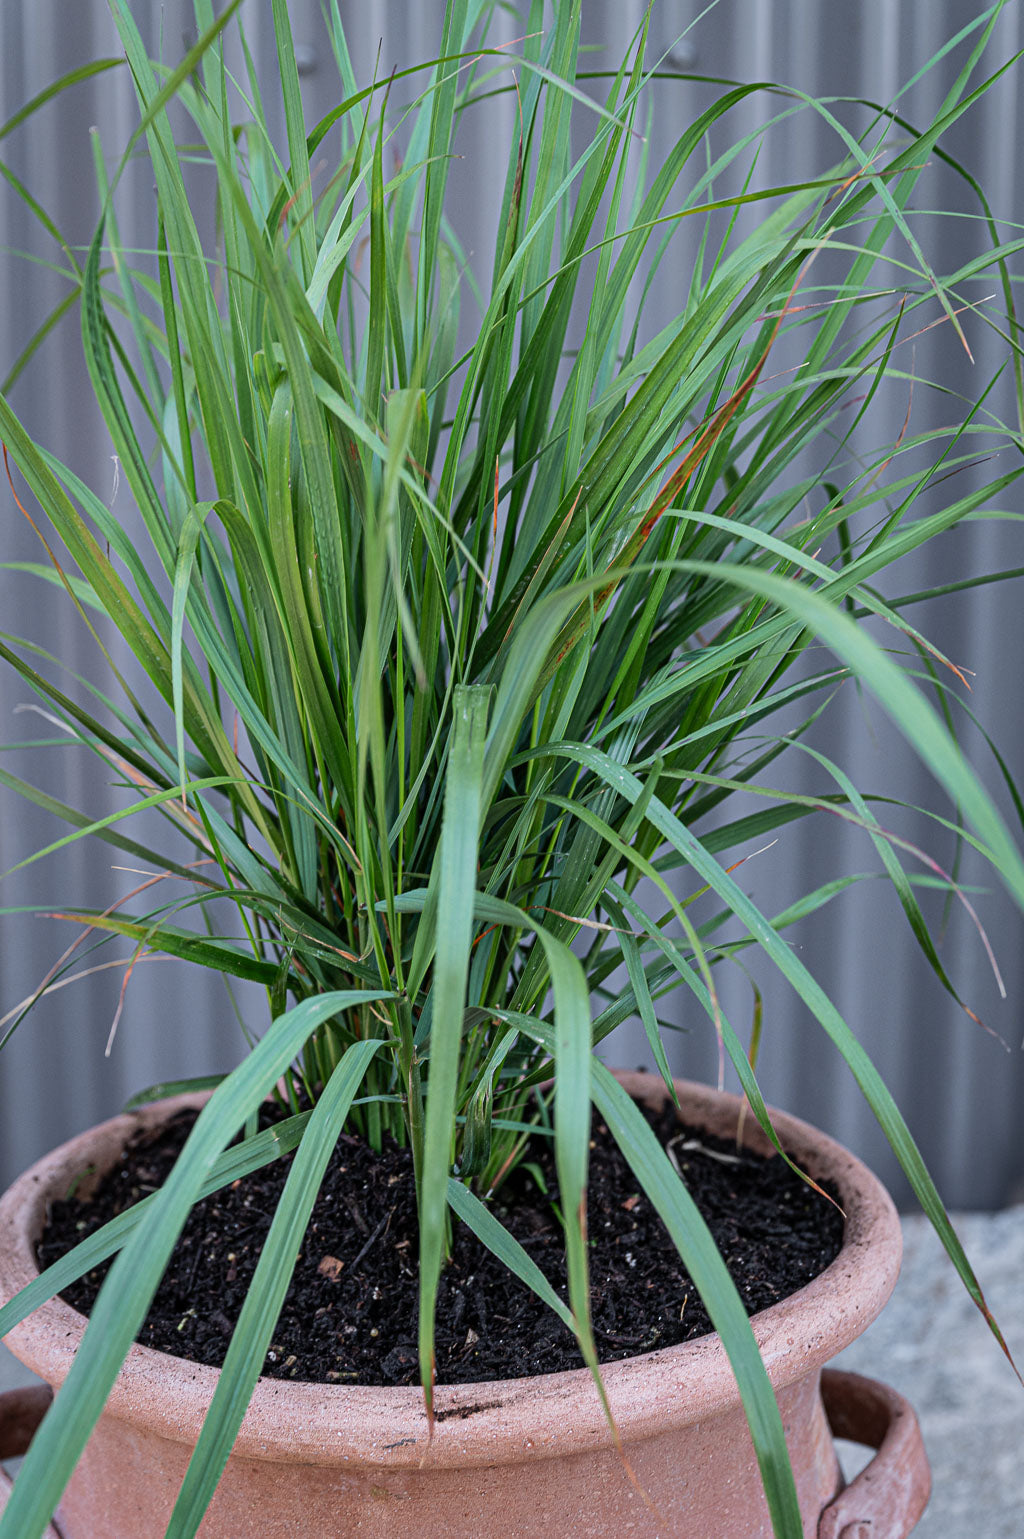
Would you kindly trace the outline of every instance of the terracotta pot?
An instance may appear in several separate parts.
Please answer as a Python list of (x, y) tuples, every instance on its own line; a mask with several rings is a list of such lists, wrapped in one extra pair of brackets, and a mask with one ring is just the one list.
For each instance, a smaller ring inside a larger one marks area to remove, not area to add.
[[(437, 1430), (429, 1446), (421, 1395), (417, 1388), (327, 1386), (260, 1380), (224, 1476), (200, 1532), (204, 1539), (326, 1539), (357, 1534), (372, 1539), (418, 1539), (426, 1531), (457, 1539), (607, 1536), (611, 1539), (770, 1539), (771, 1531), (753, 1451), (731, 1370), (717, 1335), (607, 1365), (604, 1377), (613, 1412), (649, 1507), (625, 1477), (589, 1374), (583, 1369), (527, 1379), (439, 1388)], [(824, 1273), (789, 1299), (757, 1315), (752, 1324), (779, 1400), (796, 1475), (806, 1539), (899, 1539), (911, 1531), (928, 1498), (928, 1472), (913, 1412), (885, 1387), (844, 1374), (821, 1374), (824, 1363), (865, 1329), (889, 1296), (898, 1272), (901, 1244), (898, 1220), (884, 1188), (856, 1159), (812, 1127), (779, 1113), (774, 1122), (787, 1148), (811, 1174), (837, 1182), (847, 1220), (844, 1248)], [(134, 1345), (54, 1519), (61, 1539), (160, 1539), (216, 1382), (216, 1370)], [(134, 1129), (165, 1117), (178, 1100), (114, 1119), (64, 1145), (26, 1172), (0, 1202), (0, 1300), (6, 1301), (37, 1273), (33, 1249), (50, 1197), (62, 1193), (85, 1166), (109, 1167)], [(87, 1322), (57, 1298), (10, 1332), (6, 1342), (20, 1359), (54, 1388), (62, 1383)], [(736, 1134), (739, 1099), (678, 1081), (683, 1115), (712, 1132)], [(829, 1422), (842, 1434), (882, 1448), (867, 1470), (844, 1491)], [(651, 1075), (623, 1075), (625, 1086), (639, 1099), (662, 1100), (665, 1091)], [(747, 1119), (747, 1141), (762, 1147), (761, 1134)], [(17, 1437), (25, 1444), (25, 1406), (20, 1405)], [(4, 1451), (4, 1399), (0, 1396), (0, 1458)]]

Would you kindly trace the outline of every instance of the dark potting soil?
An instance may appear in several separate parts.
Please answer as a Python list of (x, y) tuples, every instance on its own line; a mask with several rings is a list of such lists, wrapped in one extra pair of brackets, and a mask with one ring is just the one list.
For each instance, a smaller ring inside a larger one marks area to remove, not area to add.
[[(328, 1168), (262, 1371), (277, 1378), (376, 1385), (417, 1383), (417, 1223), (410, 1153), (389, 1142), (379, 1156), (353, 1135), (343, 1134)], [(706, 1219), (750, 1315), (791, 1294), (823, 1270), (840, 1250), (844, 1222), (839, 1211), (775, 1158), (766, 1159), (678, 1122), (669, 1107), (649, 1117)], [(603, 1124), (594, 1119), (588, 1202), (593, 1326), (600, 1359), (605, 1362), (693, 1339), (713, 1329), (701, 1300), (665, 1229)], [(138, 1339), (147, 1346), (220, 1367), (287, 1174), (287, 1156), (198, 1203), (180, 1237)], [(437, 1309), (437, 1378), (443, 1384), (517, 1377), (580, 1367), (580, 1353), (572, 1333), (462, 1225), (456, 1224), (453, 1257), (442, 1278)], [(175, 1161), (195, 1117), (186, 1111), (156, 1131), (139, 1135), (90, 1197), (56, 1201), (38, 1249), (40, 1265), (49, 1265), (101, 1225), (158, 1187)], [(567, 1297), (562, 1230), (529, 1165), (537, 1165), (549, 1193), (558, 1194), (550, 1145), (541, 1139), (493, 1198), (495, 1211), (563, 1297)], [(73, 1307), (88, 1314), (110, 1264), (105, 1262), (62, 1294)]]

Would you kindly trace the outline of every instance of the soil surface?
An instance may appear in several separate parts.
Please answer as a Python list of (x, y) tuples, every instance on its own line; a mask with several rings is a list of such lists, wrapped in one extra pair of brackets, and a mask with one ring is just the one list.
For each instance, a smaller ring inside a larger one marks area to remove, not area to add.
[[(390, 1143), (377, 1155), (357, 1137), (343, 1133), (325, 1177), (263, 1370), (270, 1377), (384, 1386), (417, 1383), (417, 1222), (410, 1153)], [(709, 1224), (750, 1315), (806, 1285), (835, 1257), (842, 1243), (843, 1216), (784, 1165), (680, 1124), (670, 1108), (649, 1117)], [(606, 1362), (695, 1338), (712, 1330), (705, 1308), (669, 1236), (602, 1123), (594, 1119), (588, 1202), (592, 1317), (599, 1355)], [(138, 1339), (149, 1347), (220, 1367), (287, 1173), (288, 1156), (204, 1200), (192, 1210)], [(520, 1377), (582, 1366), (572, 1332), (460, 1224), (456, 1224), (452, 1262), (443, 1273), (437, 1311), (437, 1379), (442, 1384)], [(90, 1198), (56, 1201), (38, 1250), (41, 1267), (50, 1264), (95, 1229), (161, 1185), (179, 1152), (196, 1114), (186, 1111), (158, 1130), (138, 1137)], [(531, 1164), (550, 1194), (558, 1196), (550, 1146), (540, 1139), (492, 1200), (496, 1212), (563, 1297), (567, 1297), (562, 1231)], [(63, 1292), (67, 1302), (88, 1315), (108, 1267), (108, 1262)]]

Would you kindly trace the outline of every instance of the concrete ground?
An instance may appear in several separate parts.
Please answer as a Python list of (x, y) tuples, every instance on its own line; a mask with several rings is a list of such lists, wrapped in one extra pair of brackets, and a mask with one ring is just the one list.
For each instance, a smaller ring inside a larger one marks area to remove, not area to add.
[[(930, 1505), (914, 1533), (916, 1539), (1019, 1539), (1024, 1531), (1024, 1390), (963, 1288), (926, 1220), (917, 1216), (904, 1219), (904, 1269), (893, 1300), (875, 1324), (836, 1360), (836, 1364), (886, 1381), (909, 1398), (918, 1412), (935, 1482)], [(966, 1214), (954, 1220), (958, 1231), (1010, 1347), (1024, 1368), (1024, 1205), (993, 1214)], [(0, 1391), (33, 1379), (0, 1345)], [(841, 1444), (841, 1458), (849, 1476), (863, 1462), (858, 1449)]]
[[(909, 1399), (917, 1411), (933, 1473), (933, 1497), (913, 1536), (917, 1539), (1017, 1539), (1024, 1533), (1024, 1390), (953, 1269), (926, 1218), (915, 1216), (903, 1220), (905, 1252), (902, 1274), (892, 1301), (876, 1322), (836, 1360), (836, 1365), (885, 1380)], [(954, 1224), (1010, 1349), (1024, 1372), (1024, 1205), (993, 1213), (955, 1216)]]

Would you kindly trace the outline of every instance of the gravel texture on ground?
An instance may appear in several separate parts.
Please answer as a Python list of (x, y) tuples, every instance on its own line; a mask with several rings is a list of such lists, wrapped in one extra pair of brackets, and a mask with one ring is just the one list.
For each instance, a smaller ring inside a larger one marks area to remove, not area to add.
[[(834, 1361), (837, 1366), (885, 1380), (909, 1399), (917, 1411), (932, 1468), (934, 1493), (913, 1539), (1020, 1539), (1024, 1528), (1024, 1390), (962, 1284), (926, 1218), (916, 1215), (903, 1218), (904, 1266), (893, 1299), (876, 1322)], [(1024, 1370), (1024, 1204), (998, 1212), (954, 1215), (954, 1224), (1011, 1351)], [(848, 1474), (862, 1462), (859, 1450), (852, 1450), (853, 1458), (840, 1457)]]

